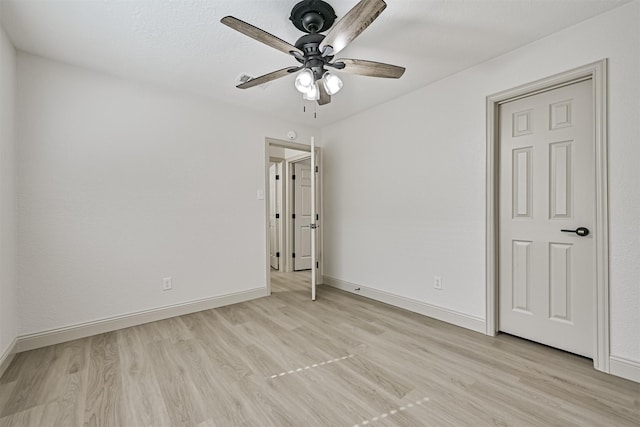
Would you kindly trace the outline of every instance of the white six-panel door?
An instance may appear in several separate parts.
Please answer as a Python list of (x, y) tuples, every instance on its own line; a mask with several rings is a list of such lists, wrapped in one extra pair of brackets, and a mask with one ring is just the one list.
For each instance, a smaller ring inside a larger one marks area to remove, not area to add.
[(311, 241), (311, 233), (310, 224), (312, 223), (311, 190), (311, 163), (310, 158), (302, 161), (294, 163), (294, 171), (295, 175), (294, 188), (294, 211), (295, 215), (294, 224), (294, 268), (295, 271), (311, 269), (312, 264)]
[(595, 203), (594, 187), (595, 183), (592, 92), (592, 86), (589, 80), (503, 104), (500, 108), (499, 273), (499, 330), (588, 357), (594, 354), (594, 302), (595, 288), (594, 245), (592, 234), (585, 236), (563, 231), (584, 227), (593, 231)]

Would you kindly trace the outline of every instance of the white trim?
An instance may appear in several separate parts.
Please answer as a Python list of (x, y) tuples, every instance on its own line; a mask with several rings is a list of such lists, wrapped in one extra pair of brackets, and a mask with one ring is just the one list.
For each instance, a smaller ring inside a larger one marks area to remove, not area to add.
[(17, 352), (17, 338), (14, 338), (10, 344), (0, 358), (0, 379), (9, 366)]
[(485, 322), (483, 319), (445, 308), (433, 305), (409, 298), (397, 295), (371, 288), (361, 285), (355, 284), (331, 277), (323, 276), (324, 284), (353, 294), (362, 296), (397, 307), (401, 308), (471, 330), (482, 333), (484, 333), (486, 328)]
[(286, 181), (287, 185), (286, 200), (286, 213), (285, 230), (286, 246), (287, 250), (285, 255), (288, 267), (285, 271), (289, 273), (296, 271), (295, 268), (295, 261), (292, 255), (295, 249), (295, 233), (294, 220), (292, 217), (292, 213), (295, 209), (295, 183), (292, 178), (295, 173), (295, 165), (306, 160), (310, 161), (311, 156), (310, 152), (294, 156), (286, 160)]
[(498, 201), (497, 184), (498, 165), (496, 152), (498, 145), (498, 108), (501, 103), (584, 80), (592, 79), (593, 85), (595, 158), (596, 180), (595, 184), (596, 202), (594, 231), (596, 288), (595, 293), (595, 318), (594, 368), (606, 372), (610, 372), (609, 305), (608, 225), (607, 118), (607, 58), (597, 62), (527, 84), (492, 95), (487, 98), (486, 221), (486, 335), (496, 335), (498, 329), (497, 298), (498, 280), (496, 275), (498, 259), (497, 254), (497, 205)]
[(156, 321), (219, 307), (243, 302), (267, 296), (266, 288), (262, 287), (216, 297), (208, 298), (151, 309), (73, 325), (25, 335), (19, 336), (17, 340), (17, 351), (21, 352), (108, 332)]
[(287, 162), (291, 164), (300, 162), (310, 158), (310, 151), (303, 153), (285, 159), (286, 161)]
[[(284, 231), (280, 262), (284, 264), (284, 268), (279, 271), (293, 272), (293, 261), (291, 255), (292, 239), (290, 207), (292, 189), (290, 184), (291, 164), (310, 157), (310, 145), (266, 137), (265, 142), (265, 183), (269, 183), (269, 168), (270, 150), (272, 146), (306, 152), (284, 160), (284, 168), (282, 172), (283, 198), (284, 206), (281, 215), (284, 219)], [(265, 270), (267, 289), (267, 295), (271, 295), (271, 283), (269, 249), (269, 204), (270, 196), (267, 185), (265, 185), (265, 261)], [(318, 204), (316, 208), (320, 214), (318, 225), (322, 223), (323, 198), (322, 193), (322, 148), (315, 146), (320, 178), (318, 184)], [(319, 226), (317, 235), (319, 251), (318, 256), (319, 267), (318, 272), (320, 278), (323, 270), (323, 229)]]
[(624, 378), (633, 381), (640, 383), (640, 361), (636, 361), (617, 356), (612, 356), (608, 359), (610, 359), (609, 368), (610, 366), (610, 374)]
[(312, 290), (311, 295), (311, 300), (315, 302), (316, 298), (317, 276), (318, 273), (316, 265), (317, 261), (317, 254), (316, 239), (317, 235), (316, 222), (316, 217), (317, 213), (316, 206), (317, 189), (316, 184), (316, 166), (317, 162), (316, 158), (315, 139), (312, 135), (311, 140), (311, 155), (310, 159), (311, 173), (311, 219), (310, 223), (311, 245), (311, 286)]
[[(267, 295), (271, 295), (270, 253), (269, 226), (269, 208), (271, 195), (268, 189), (269, 175), (270, 147), (278, 147), (307, 152), (310, 152), (310, 146), (295, 142), (282, 140), (266, 137), (265, 140), (265, 240), (266, 244), (265, 249), (265, 265), (266, 287)], [(284, 158), (282, 174), (281, 173), (283, 209), (281, 213), (281, 218), (284, 218), (283, 224), (283, 242), (282, 240), (280, 263), (284, 264), (280, 271), (291, 272), (291, 265), (289, 237), (289, 190), (289, 160)]]
[[(286, 215), (284, 196), (285, 168), (286, 159), (272, 156), (269, 159), (270, 168), (272, 163), (276, 165), (276, 173), (280, 178), (276, 180), (276, 187), (279, 197), (276, 201), (276, 211), (280, 216), (280, 223), (277, 227), (277, 232), (278, 250), (281, 255), (278, 261), (278, 267), (277, 271), (283, 272), (286, 271), (285, 258), (282, 256), (285, 252), (285, 240), (284, 236), (285, 228), (282, 223)], [(266, 206), (269, 211), (272, 194), (271, 193), (271, 186), (270, 177), (269, 175), (265, 188), (266, 186), (265, 194), (268, 193), (265, 197), (267, 202)], [(268, 267), (270, 272), (271, 266), (271, 261), (270, 256), (271, 252), (270, 239), (270, 223), (267, 221), (268, 254)], [(269, 222), (271, 213), (269, 212)]]
[(316, 162), (318, 169), (318, 173), (316, 176), (316, 195), (318, 203), (316, 207), (319, 217), (319, 219), (315, 221), (317, 226), (317, 243), (316, 241), (317, 248), (316, 259), (319, 267), (316, 271), (317, 279), (317, 284), (323, 284), (323, 279), (324, 265), (323, 261), (324, 253), (324, 241), (323, 237), (324, 233), (324, 227), (322, 226), (324, 218), (324, 200), (323, 193), (324, 195), (323, 164), (323, 150), (316, 146)]

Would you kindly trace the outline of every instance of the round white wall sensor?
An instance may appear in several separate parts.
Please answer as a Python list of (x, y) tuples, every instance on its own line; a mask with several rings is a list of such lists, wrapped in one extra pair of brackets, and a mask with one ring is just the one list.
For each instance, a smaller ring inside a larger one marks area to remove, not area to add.
[(296, 132), (294, 131), (290, 131), (287, 133), (287, 137), (291, 140), (294, 140), (297, 136)]

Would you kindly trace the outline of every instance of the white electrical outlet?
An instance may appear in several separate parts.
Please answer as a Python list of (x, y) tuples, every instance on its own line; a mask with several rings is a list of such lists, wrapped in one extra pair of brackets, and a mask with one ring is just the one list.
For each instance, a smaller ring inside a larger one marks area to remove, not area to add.
[(442, 287), (442, 280), (441, 276), (434, 276), (434, 289), (440, 290), (444, 289)]
[(163, 290), (167, 291), (172, 289), (172, 278), (170, 277), (165, 277), (163, 280)]

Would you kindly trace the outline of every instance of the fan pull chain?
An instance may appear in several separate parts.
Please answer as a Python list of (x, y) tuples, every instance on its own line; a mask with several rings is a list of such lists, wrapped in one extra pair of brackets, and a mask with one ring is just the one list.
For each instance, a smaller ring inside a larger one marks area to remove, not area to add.
[[(317, 106), (314, 105), (313, 113), (314, 117), (314, 119), (317, 119)], [(303, 104), (303, 113), (306, 113), (306, 106), (307, 105)]]

